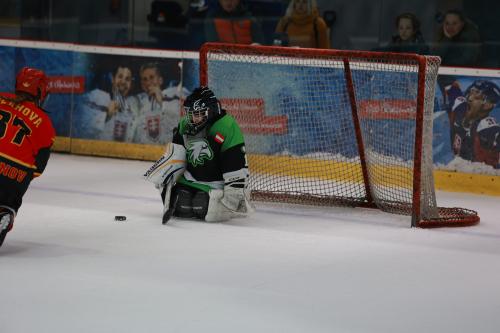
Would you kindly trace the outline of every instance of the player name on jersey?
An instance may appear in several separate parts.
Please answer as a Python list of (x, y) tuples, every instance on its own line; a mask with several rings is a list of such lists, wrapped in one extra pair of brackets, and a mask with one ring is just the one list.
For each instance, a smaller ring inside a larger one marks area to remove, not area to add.
[(43, 120), (37, 113), (30, 108), (25, 105), (21, 104), (18, 104), (10, 100), (5, 99), (0, 97), (0, 105), (7, 105), (26, 116), (29, 121), (35, 126), (38, 127), (42, 124)]
[(13, 179), (20, 183), (23, 181), (27, 174), (27, 172), (19, 169), (16, 167), (6, 163), (2, 162), (0, 162), (0, 174), (1, 174), (11, 179)]

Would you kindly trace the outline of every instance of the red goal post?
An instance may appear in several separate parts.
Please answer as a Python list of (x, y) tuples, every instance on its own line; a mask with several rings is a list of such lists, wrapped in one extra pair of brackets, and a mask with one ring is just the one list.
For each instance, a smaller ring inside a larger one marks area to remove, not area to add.
[(474, 210), (437, 207), (434, 186), (432, 156), (432, 126), (435, 88), (440, 59), (436, 57), (411, 54), (238, 45), (206, 42), (200, 50), (200, 84), (209, 86), (220, 100), (223, 107), (236, 118), (244, 133), (251, 174), (250, 185), (253, 200), (306, 204), (375, 207), (387, 212), (412, 216), (410, 225), (421, 227), (464, 226), (479, 223), (479, 217)]

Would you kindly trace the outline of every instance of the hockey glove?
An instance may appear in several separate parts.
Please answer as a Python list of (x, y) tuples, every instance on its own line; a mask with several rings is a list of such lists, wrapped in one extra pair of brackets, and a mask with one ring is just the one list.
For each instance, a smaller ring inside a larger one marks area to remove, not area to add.
[(159, 189), (171, 182), (175, 183), (185, 170), (186, 162), (186, 153), (185, 149), (182, 145), (171, 143), (167, 144), (165, 154), (148, 169), (144, 175), (145, 180), (147, 180), (155, 184), (155, 187)]
[(230, 219), (235, 215), (233, 211), (228, 209), (225, 205), (222, 204), (222, 199), (224, 195), (224, 191), (219, 189), (212, 189), (209, 193), (209, 200), (207, 212), (205, 216), (205, 222), (219, 222), (226, 221)]
[(225, 183), (223, 195), (221, 202), (225, 207), (234, 212), (238, 212), (245, 213), (246, 211), (245, 196), (246, 178), (238, 178), (236, 179), (232, 179)]

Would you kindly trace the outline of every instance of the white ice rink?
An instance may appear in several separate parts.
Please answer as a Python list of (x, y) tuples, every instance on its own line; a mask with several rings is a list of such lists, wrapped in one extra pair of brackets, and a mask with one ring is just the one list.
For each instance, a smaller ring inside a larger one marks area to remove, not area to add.
[[(0, 333), (186, 332), (201, 333), (323, 332), (414, 333), (440, 332), (500, 333), (500, 198), (438, 192), (438, 203), (442, 206), (459, 206), (478, 210), (482, 220), (481, 225), (465, 228), (411, 229), (409, 218), (367, 209), (305, 208), (258, 205), (253, 217), (215, 224), (175, 219), (165, 226), (161, 224), (161, 202), (155, 188), (140, 177), (152, 163), (54, 154), (51, 159), (45, 174), (34, 182), (25, 197), (14, 228), (0, 250)], [(125, 222), (114, 221), (114, 215), (127, 215)]]

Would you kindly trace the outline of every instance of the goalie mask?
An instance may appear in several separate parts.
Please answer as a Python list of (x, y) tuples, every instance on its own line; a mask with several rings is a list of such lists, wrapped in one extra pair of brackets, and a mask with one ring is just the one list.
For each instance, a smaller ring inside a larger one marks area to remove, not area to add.
[(184, 108), (188, 122), (188, 132), (193, 135), (199, 132), (216, 117), (222, 113), (221, 107), (219, 102), (212, 91), (206, 87), (198, 87), (186, 99), (184, 103)]

